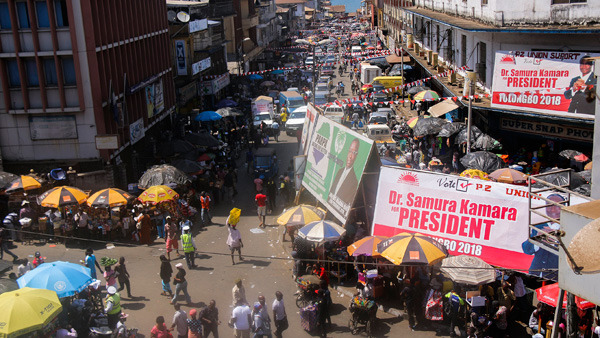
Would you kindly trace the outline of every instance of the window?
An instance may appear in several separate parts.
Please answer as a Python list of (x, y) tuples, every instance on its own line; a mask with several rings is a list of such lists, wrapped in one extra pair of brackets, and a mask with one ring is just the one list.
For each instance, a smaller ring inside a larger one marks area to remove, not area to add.
[(55, 64), (54, 59), (43, 59), (44, 76), (45, 80), (45, 84), (49, 86), (58, 85), (57, 72)]
[(24, 2), (17, 2), (16, 4), (18, 21), (19, 23), (19, 28), (26, 29), (30, 28), (30, 24), (28, 11), (27, 4)]
[(4, 3), (0, 3), (0, 29), (10, 29), (12, 28), (11, 23), (9, 10), (8, 5), (8, 3), (2, 2)]
[(10, 88), (11, 87), (20, 87), (21, 84), (19, 74), (18, 65), (16, 60), (10, 60), (6, 61), (7, 66), (7, 70), (9, 81)]
[(73, 58), (63, 58), (62, 60), (63, 76), (64, 84), (67, 85), (76, 85), (76, 77)]
[(466, 66), (467, 64), (467, 39), (466, 35), (462, 35), (461, 38), (461, 60), (462, 66)]
[(47, 5), (45, 1), (36, 1), (35, 3), (37, 16), (38, 26), (40, 28), (48, 28), (50, 27), (49, 20), (48, 9)]
[(56, 19), (57, 27), (69, 27), (67, 8), (65, 0), (56, 0), (54, 1), (55, 7), (55, 15)]
[(27, 81), (28, 86), (36, 87), (39, 86), (39, 80), (36, 62), (35, 63), (35, 59), (25, 60), (26, 71)]
[(552, 4), (561, 4), (578, 3), (585, 3), (588, 1), (586, 0), (552, 0)]

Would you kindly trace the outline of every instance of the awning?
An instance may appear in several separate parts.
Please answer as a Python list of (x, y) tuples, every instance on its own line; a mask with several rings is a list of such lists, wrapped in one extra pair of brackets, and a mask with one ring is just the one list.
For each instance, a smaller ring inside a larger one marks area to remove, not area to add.
[(403, 59), (399, 56), (395, 55), (389, 55), (387, 56), (386, 57), (386, 61), (390, 64), (395, 64), (404, 62), (405, 63), (410, 63), (411, 61), (411, 60), (410, 56), (404, 56)]
[(442, 100), (442, 101), (434, 105), (428, 109), (428, 112), (434, 117), (439, 117), (447, 113), (459, 108), (459, 106), (451, 100)]

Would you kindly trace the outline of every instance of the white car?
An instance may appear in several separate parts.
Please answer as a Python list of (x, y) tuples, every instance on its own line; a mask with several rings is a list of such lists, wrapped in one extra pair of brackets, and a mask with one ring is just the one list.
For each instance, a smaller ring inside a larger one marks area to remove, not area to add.
[(285, 126), (286, 134), (289, 136), (295, 136), (298, 130), (303, 130), (304, 121), (306, 117), (307, 110), (307, 106), (302, 106), (297, 108), (289, 115)]
[(309, 65), (313, 65), (314, 63), (314, 59), (311, 55), (310, 57), (307, 57), (305, 61), (305, 65), (307, 66)]
[(255, 127), (259, 127), (263, 121), (264, 121), (267, 126), (269, 127), (271, 126), (273, 122), (272, 118), (271, 113), (267, 112), (260, 112), (254, 116), (253, 119), (253, 124)]

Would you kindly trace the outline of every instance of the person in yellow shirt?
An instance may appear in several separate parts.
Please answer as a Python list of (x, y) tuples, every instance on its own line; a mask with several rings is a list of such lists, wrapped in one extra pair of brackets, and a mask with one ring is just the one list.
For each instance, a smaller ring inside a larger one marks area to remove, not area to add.
[(280, 119), (282, 127), (285, 127), (285, 123), (286, 123), (288, 117), (287, 112), (287, 107), (286, 109), (285, 106), (282, 109), (280, 116)]

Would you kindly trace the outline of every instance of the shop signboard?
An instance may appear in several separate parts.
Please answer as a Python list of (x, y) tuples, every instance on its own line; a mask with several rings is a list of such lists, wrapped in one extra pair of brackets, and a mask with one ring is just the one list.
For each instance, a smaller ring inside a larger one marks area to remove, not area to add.
[(213, 80), (205, 81), (203, 81), (202, 85), (204, 90), (202, 94), (205, 95), (212, 95), (216, 94), (222, 89), (229, 85), (230, 81), (229, 73), (226, 73)]
[(144, 122), (143, 118), (141, 118), (130, 124), (129, 128), (130, 134), (130, 144), (132, 145), (144, 137), (145, 133), (144, 126)]
[(187, 59), (186, 40), (175, 40), (175, 51), (176, 63), (177, 75), (186, 75), (188, 74), (187, 69)]
[(308, 143), (307, 160), (302, 185), (314, 196), (339, 220), (344, 224), (354, 202), (363, 173), (373, 145), (373, 141), (321, 115), (314, 130), (314, 134)]
[(529, 120), (506, 118), (501, 118), (500, 127), (501, 129), (519, 132), (529, 134), (535, 133), (537, 135), (541, 135), (561, 139), (567, 139), (592, 143), (593, 139), (594, 128), (592, 124), (587, 128), (583, 125), (566, 125)]
[(192, 64), (192, 75), (195, 75), (211, 67), (211, 58), (209, 57)]
[(180, 105), (184, 105), (190, 100), (196, 96), (197, 92), (196, 80), (179, 89), (179, 97)]
[(577, 118), (593, 119), (595, 109), (594, 100), (588, 100), (596, 83), (593, 61), (588, 58), (600, 56), (600, 53), (543, 51), (497, 51), (495, 57), (494, 75), (492, 88), (493, 92), (491, 106), (495, 108), (514, 109)]
[(110, 135), (96, 135), (95, 140), (96, 145), (96, 149), (101, 150), (112, 150), (117, 149), (119, 148), (118, 135), (116, 134), (112, 134)]
[(193, 20), (189, 22), (189, 34), (203, 30), (206, 30), (208, 27), (208, 19), (202, 19), (198, 20)]
[[(544, 269), (558, 269), (558, 260), (555, 254), (535, 246), (529, 240), (529, 204), (528, 187), (467, 178), (451, 175), (383, 166), (380, 173), (372, 231), (372, 235), (391, 236), (404, 232), (420, 233), (432, 237), (445, 245), (451, 255), (467, 255), (479, 257), (491, 265), (527, 272), (538, 275)], [(566, 197), (551, 191), (540, 193), (544, 197), (556, 201), (565, 201)], [(557, 216), (554, 207), (537, 209), (555, 218), (560, 217), (560, 208)], [(557, 230), (560, 226), (555, 223), (543, 223), (540, 227)], [(532, 206), (541, 206), (547, 203), (538, 198), (531, 198)], [(571, 195), (571, 205), (586, 201)], [(532, 223), (542, 222), (546, 219), (533, 214)], [(541, 259), (538, 255), (547, 257), (551, 255), (555, 259)]]
[(77, 139), (78, 137), (76, 118), (74, 115), (64, 115), (60, 116), (29, 116), (29, 120), (30, 136), (32, 140), (42, 140)]
[(154, 107), (154, 115), (156, 115), (160, 113), (164, 110), (164, 97), (163, 82), (162, 78), (154, 84), (154, 96), (155, 100)]

